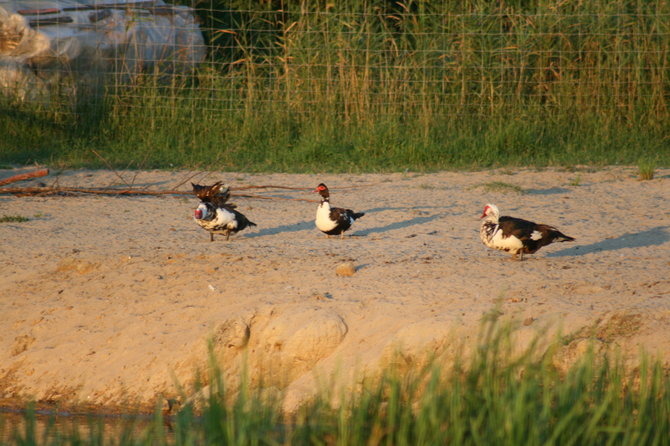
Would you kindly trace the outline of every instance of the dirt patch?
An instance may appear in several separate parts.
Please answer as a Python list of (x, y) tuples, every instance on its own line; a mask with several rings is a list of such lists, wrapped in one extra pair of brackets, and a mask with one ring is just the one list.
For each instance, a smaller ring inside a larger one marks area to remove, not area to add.
[(98, 269), (100, 265), (99, 263), (78, 259), (64, 259), (57, 264), (56, 271), (57, 273), (74, 272), (81, 274), (87, 274)]
[[(0, 214), (31, 216), (27, 223), (0, 223), (0, 311), (0, 398), (17, 406), (32, 398), (47, 404), (69, 403), (108, 409), (136, 404), (151, 410), (156, 401), (179, 397), (178, 383), (188, 388), (208, 366), (210, 341), (227, 381), (233, 386), (245, 366), (253, 383), (287, 393), (290, 411), (336, 374), (349, 383), (397, 358), (408, 364), (421, 364), (427, 357), (476, 340), (484, 317), (494, 306), (502, 319), (518, 322), (515, 340), (521, 347), (538, 335), (563, 336), (572, 359), (583, 353), (592, 338), (604, 348), (614, 344), (632, 357), (642, 348), (668, 361), (670, 349), (670, 283), (666, 278), (670, 255), (670, 225), (665, 207), (670, 198), (670, 171), (660, 169), (654, 181), (637, 182), (635, 168), (614, 168), (580, 173), (580, 186), (569, 184), (575, 173), (561, 170), (373, 175), (252, 175), (236, 173), (203, 173), (190, 179), (201, 184), (222, 180), (234, 187), (273, 183), (305, 190), (255, 190), (266, 199), (232, 198), (239, 210), (259, 225), (215, 243), (192, 219), (197, 199), (178, 197), (17, 197), (0, 195)], [(479, 239), (479, 217), (486, 202), (497, 204), (502, 213), (554, 225), (578, 241), (547, 246), (523, 262), (511, 261), (507, 254), (484, 248)], [(145, 189), (186, 188), (188, 172), (65, 171), (55, 181), (64, 186), (105, 186), (120, 182), (117, 173)], [(329, 185), (332, 204), (366, 213), (343, 238), (326, 238), (313, 226), (317, 203), (309, 191), (322, 181)], [(472, 186), (497, 182), (515, 184), (524, 194)], [(338, 275), (337, 267), (349, 263), (349, 274)], [(1, 178), (14, 172), (0, 171)]]
[(12, 356), (16, 356), (26, 351), (36, 340), (33, 336), (29, 335), (19, 335), (14, 340), (15, 342), (12, 348), (11, 353)]
[(596, 336), (606, 342), (611, 342), (616, 339), (621, 338), (628, 338), (633, 336), (641, 330), (643, 322), (643, 318), (641, 314), (625, 314), (616, 313), (603, 324), (599, 325)]

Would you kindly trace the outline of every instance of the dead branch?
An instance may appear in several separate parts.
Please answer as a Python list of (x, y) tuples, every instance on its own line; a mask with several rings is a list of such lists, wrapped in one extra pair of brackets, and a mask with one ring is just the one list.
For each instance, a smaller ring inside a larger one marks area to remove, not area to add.
[(94, 149), (90, 149), (92, 153), (93, 153), (100, 158), (115, 175), (124, 183), (125, 183), (129, 188), (133, 186), (127, 182), (111, 164), (111, 163), (96, 151)]
[(231, 197), (238, 197), (256, 199), (274, 200), (275, 199), (281, 200), (296, 201), (301, 201), (315, 203), (320, 203), (320, 200), (307, 199), (301, 198), (294, 198), (278, 197), (266, 196), (251, 194), (236, 194), (233, 192), (231, 192)]
[(192, 192), (188, 191), (165, 190), (159, 191), (153, 191), (134, 189), (95, 188), (69, 187), (61, 186), (63, 187), (26, 187), (4, 188), (0, 189), (0, 194), (10, 194), (26, 196), (35, 195), (75, 194), (79, 193), (84, 194), (111, 195), (192, 195)]
[(174, 187), (175, 189), (183, 185), (191, 180), (196, 176), (201, 174), (201, 172), (196, 172), (190, 174), (176, 185)]
[(299, 190), (306, 191), (311, 190), (314, 188), (294, 187), (287, 186), (271, 185), (252, 185), (248, 186), (239, 186), (231, 187), (231, 192), (233, 189), (237, 190), (260, 189), (273, 189), (294, 190)]
[[(0, 194), (10, 194), (22, 196), (36, 196), (61, 195), (87, 194), (102, 195), (125, 196), (157, 196), (170, 195), (193, 196), (193, 191), (166, 190), (152, 191), (148, 190), (130, 189), (98, 188), (64, 187), (17, 187), (13, 188), (0, 188)], [(237, 194), (231, 191), (231, 196), (243, 198), (272, 200), (274, 199), (313, 202), (317, 204), (317, 200), (298, 198), (292, 198), (265, 196), (252, 194)], [(274, 186), (266, 186), (269, 188)]]
[(0, 180), (0, 186), (24, 180), (46, 176), (49, 174), (49, 169), (41, 169), (29, 172), (12, 176), (6, 179)]

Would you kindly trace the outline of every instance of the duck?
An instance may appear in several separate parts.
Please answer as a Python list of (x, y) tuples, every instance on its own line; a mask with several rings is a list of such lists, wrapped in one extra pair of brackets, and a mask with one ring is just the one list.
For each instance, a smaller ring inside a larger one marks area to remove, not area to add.
[(532, 254), (536, 252), (542, 247), (555, 242), (567, 242), (572, 241), (576, 239), (566, 235), (553, 226), (535, 223), (524, 219), (507, 216), (500, 216), (498, 206), (487, 203), (480, 218), (485, 219), (481, 222), (480, 231), (480, 238), (487, 247), (512, 253), (512, 259), (523, 260), (524, 254)]
[(236, 233), (248, 227), (257, 225), (240, 212), (236, 210), (236, 205), (227, 202), (230, 196), (230, 190), (228, 186), (219, 181), (210, 186), (199, 185), (192, 183), (193, 193), (201, 200), (194, 212), (194, 219), (198, 225), (209, 232), (210, 236), (210, 241), (214, 241), (214, 234), (219, 233), (226, 236), (226, 241), (228, 241), (231, 233)]
[(332, 235), (340, 235), (340, 239), (344, 237), (344, 232), (350, 229), (354, 221), (364, 216), (365, 212), (355, 212), (350, 209), (339, 208), (331, 206), (329, 200), (330, 196), (328, 187), (324, 183), (320, 183), (312, 192), (321, 194), (321, 202), (317, 209), (315, 223), (317, 228), (323, 232), (328, 238)]

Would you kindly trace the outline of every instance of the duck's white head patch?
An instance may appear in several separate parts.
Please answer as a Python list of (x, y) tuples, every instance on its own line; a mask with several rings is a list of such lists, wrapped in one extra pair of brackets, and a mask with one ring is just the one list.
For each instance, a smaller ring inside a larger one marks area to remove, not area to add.
[(498, 218), (499, 216), (499, 211), (496, 205), (492, 204), (487, 204), (485, 207), (483, 212), (480, 218), (491, 217)]
[(198, 207), (195, 209), (194, 214), (194, 218), (198, 220), (203, 219), (207, 217), (209, 212), (207, 207), (204, 203), (200, 203)]

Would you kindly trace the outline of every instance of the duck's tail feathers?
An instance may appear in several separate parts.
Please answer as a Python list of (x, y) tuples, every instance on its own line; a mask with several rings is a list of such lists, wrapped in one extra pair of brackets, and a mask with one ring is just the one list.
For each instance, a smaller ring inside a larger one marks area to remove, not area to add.
[(566, 242), (573, 241), (576, 239), (575, 238), (568, 236), (564, 234), (559, 231), (555, 231), (554, 234), (554, 241), (559, 242)]

